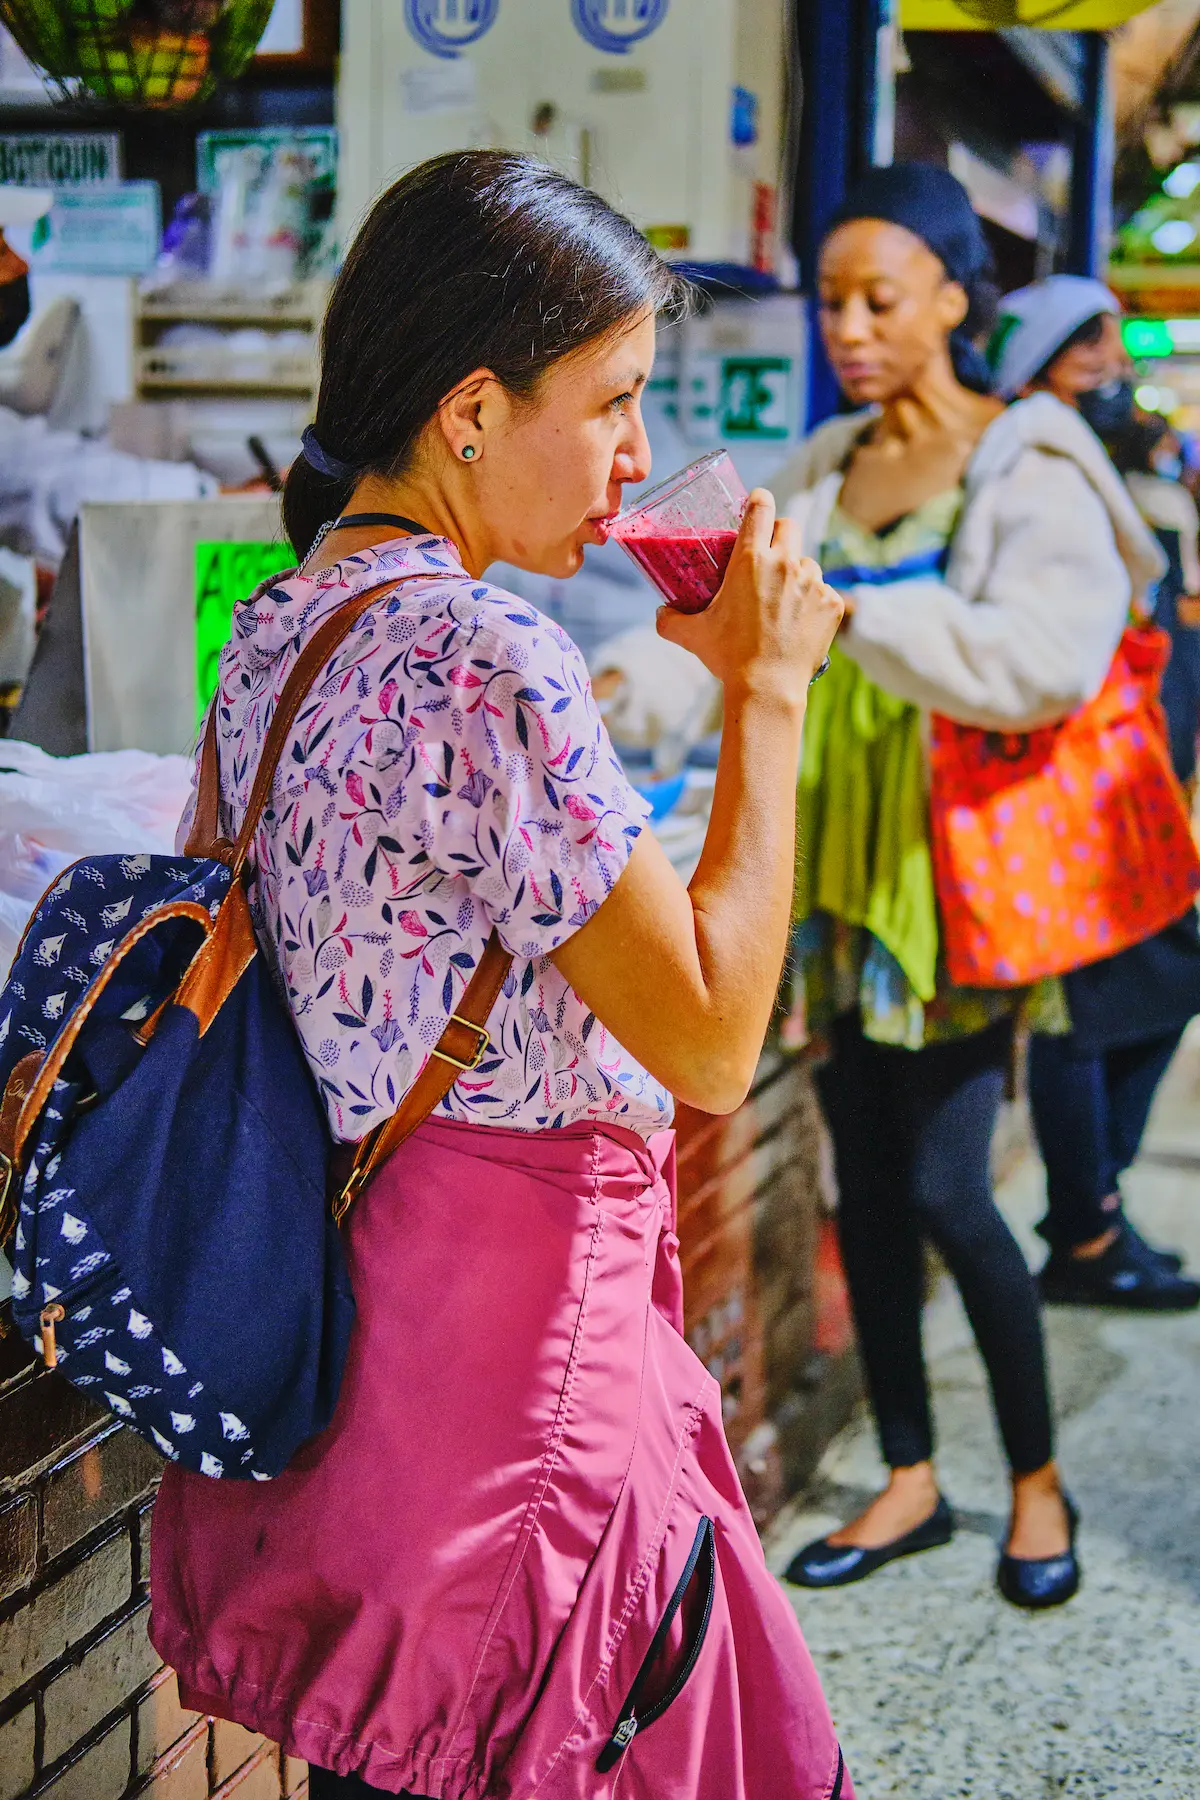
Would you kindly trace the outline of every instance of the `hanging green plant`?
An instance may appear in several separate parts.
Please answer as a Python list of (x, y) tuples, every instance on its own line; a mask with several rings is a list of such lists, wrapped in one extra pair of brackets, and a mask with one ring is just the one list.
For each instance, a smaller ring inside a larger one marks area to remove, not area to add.
[(269, 19), (275, 0), (0, 0), (0, 20), (62, 98), (138, 108), (166, 109), (206, 99), (220, 81), (235, 78), (247, 66)]

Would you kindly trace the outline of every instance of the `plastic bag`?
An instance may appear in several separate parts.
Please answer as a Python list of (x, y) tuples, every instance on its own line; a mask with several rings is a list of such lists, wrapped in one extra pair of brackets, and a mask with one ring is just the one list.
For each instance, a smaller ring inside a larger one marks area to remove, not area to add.
[[(0, 739), (0, 969), (6, 977), (27, 919), (52, 881), (67, 865), (85, 854), (118, 851), (172, 853), (176, 828), (189, 795), (193, 765), (191, 759), (130, 750), (56, 758), (20, 740)], [(6, 1257), (0, 1251), (0, 1302), (9, 1295), (12, 1275)]]
[(58, 872), (84, 854), (118, 851), (172, 853), (175, 831), (191, 787), (192, 761), (181, 756), (159, 756), (133, 749), (59, 758), (18, 740), (0, 739), (0, 974), (6, 975), (29, 915)]

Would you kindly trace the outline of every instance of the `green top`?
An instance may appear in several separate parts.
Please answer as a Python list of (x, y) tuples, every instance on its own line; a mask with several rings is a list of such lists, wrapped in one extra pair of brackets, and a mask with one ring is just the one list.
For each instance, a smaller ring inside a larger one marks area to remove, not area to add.
[[(967, 988), (950, 984), (939, 956), (940, 926), (933, 879), (923, 724), (921, 710), (883, 691), (835, 646), (827, 676), (811, 690), (804, 731), (799, 786), (795, 948), (804, 983), (807, 1028), (817, 1031), (857, 1004), (867, 1037), (912, 1049), (973, 1034), (1017, 1008), (1023, 991)], [(835, 506), (819, 553), (824, 567), (888, 568), (948, 545), (961, 509), (962, 489), (957, 488), (933, 497), (887, 530), (874, 534)]]

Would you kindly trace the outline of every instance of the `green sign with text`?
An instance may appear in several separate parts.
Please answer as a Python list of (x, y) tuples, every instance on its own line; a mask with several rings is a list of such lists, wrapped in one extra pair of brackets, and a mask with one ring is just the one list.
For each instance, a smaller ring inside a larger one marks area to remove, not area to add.
[(295, 566), (295, 556), (289, 545), (282, 543), (246, 542), (198, 542), (195, 548), (195, 597), (197, 700), (198, 721), (202, 716), (216, 688), (219, 655), (230, 635), (233, 609), (267, 578)]

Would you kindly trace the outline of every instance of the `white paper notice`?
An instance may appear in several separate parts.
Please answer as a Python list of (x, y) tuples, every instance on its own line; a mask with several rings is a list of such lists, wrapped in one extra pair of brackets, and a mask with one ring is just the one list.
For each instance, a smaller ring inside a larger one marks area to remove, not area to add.
[(399, 75), (402, 107), (405, 112), (415, 115), (431, 115), (475, 110), (479, 93), (476, 65), (462, 57), (452, 61), (425, 64), (404, 70)]

